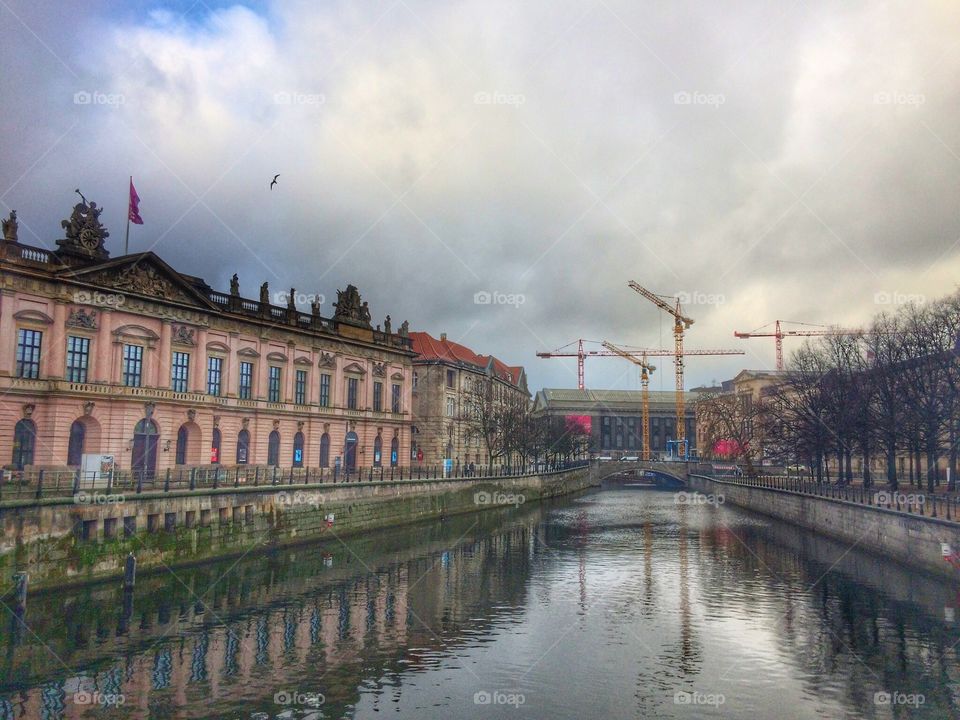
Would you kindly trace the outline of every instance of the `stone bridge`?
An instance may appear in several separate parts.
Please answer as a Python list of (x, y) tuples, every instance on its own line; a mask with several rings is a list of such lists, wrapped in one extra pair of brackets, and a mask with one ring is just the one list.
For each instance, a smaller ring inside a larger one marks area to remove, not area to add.
[(690, 472), (697, 473), (698, 463), (659, 461), (595, 461), (591, 463), (591, 479), (594, 484), (600, 484), (607, 480), (617, 479), (631, 481), (650, 483), (661, 487), (674, 488), (687, 487)]

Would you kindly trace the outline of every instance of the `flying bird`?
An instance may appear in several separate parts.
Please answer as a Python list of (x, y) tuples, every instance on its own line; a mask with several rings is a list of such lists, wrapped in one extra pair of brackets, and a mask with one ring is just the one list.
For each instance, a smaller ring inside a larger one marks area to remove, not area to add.
[(272, 182), (270, 184), (270, 190), (272, 190), (273, 186), (277, 184), (277, 179), (279, 176), (279, 174), (276, 174), (273, 178)]

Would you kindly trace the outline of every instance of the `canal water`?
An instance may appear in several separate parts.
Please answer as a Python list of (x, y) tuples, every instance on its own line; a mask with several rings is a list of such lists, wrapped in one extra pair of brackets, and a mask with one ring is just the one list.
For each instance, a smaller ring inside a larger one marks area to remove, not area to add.
[(955, 617), (959, 584), (923, 576), (869, 554), (866, 547), (848, 547), (726, 505), (676, 493), (613, 486), (559, 502), (451, 518), (445, 522), (141, 576), (130, 604), (115, 583), (30, 596), (23, 625), (5, 611), (0, 650), (0, 718), (379, 718), (960, 718), (960, 634)]

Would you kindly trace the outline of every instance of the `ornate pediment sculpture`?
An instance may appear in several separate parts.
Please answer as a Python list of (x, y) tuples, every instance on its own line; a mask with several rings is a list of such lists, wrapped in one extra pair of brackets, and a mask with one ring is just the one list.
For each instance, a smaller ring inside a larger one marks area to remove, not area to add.
[(88, 311), (82, 308), (77, 308), (72, 310), (66, 321), (66, 326), (87, 329), (97, 329), (97, 315), (95, 311)]
[(11, 210), (9, 217), (10, 218), (2, 220), (2, 231), (4, 239), (9, 242), (18, 242), (18, 223), (16, 214), (16, 210)]
[(379, 377), (385, 377), (387, 369), (385, 363), (379, 362), (373, 362), (372, 372), (374, 376)]
[(336, 368), (336, 357), (332, 353), (322, 352), (319, 359), (319, 366), (321, 367)]
[(336, 309), (333, 319), (338, 322), (343, 322), (362, 327), (371, 328), (371, 317), (367, 302), (361, 302), (360, 293), (354, 285), (349, 284), (345, 291), (337, 290), (337, 302), (333, 305)]
[(57, 241), (61, 252), (98, 260), (106, 259), (109, 255), (104, 246), (105, 239), (109, 237), (109, 233), (100, 221), (102, 210), (95, 202), (88, 202), (79, 191), (82, 201), (74, 206), (70, 218), (62, 221), (61, 225), (65, 232), (65, 238)]

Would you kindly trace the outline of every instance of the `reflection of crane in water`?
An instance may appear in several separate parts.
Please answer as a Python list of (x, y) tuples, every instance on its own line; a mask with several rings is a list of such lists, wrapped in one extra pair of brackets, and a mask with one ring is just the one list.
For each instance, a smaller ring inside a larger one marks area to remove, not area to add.
[(578, 549), (579, 567), (579, 573), (578, 573), (579, 585), (580, 611), (581, 615), (585, 615), (587, 611), (586, 570), (586, 548), (588, 539), (589, 527), (587, 520), (585, 511), (581, 510), (577, 515), (577, 540), (576, 545)]

